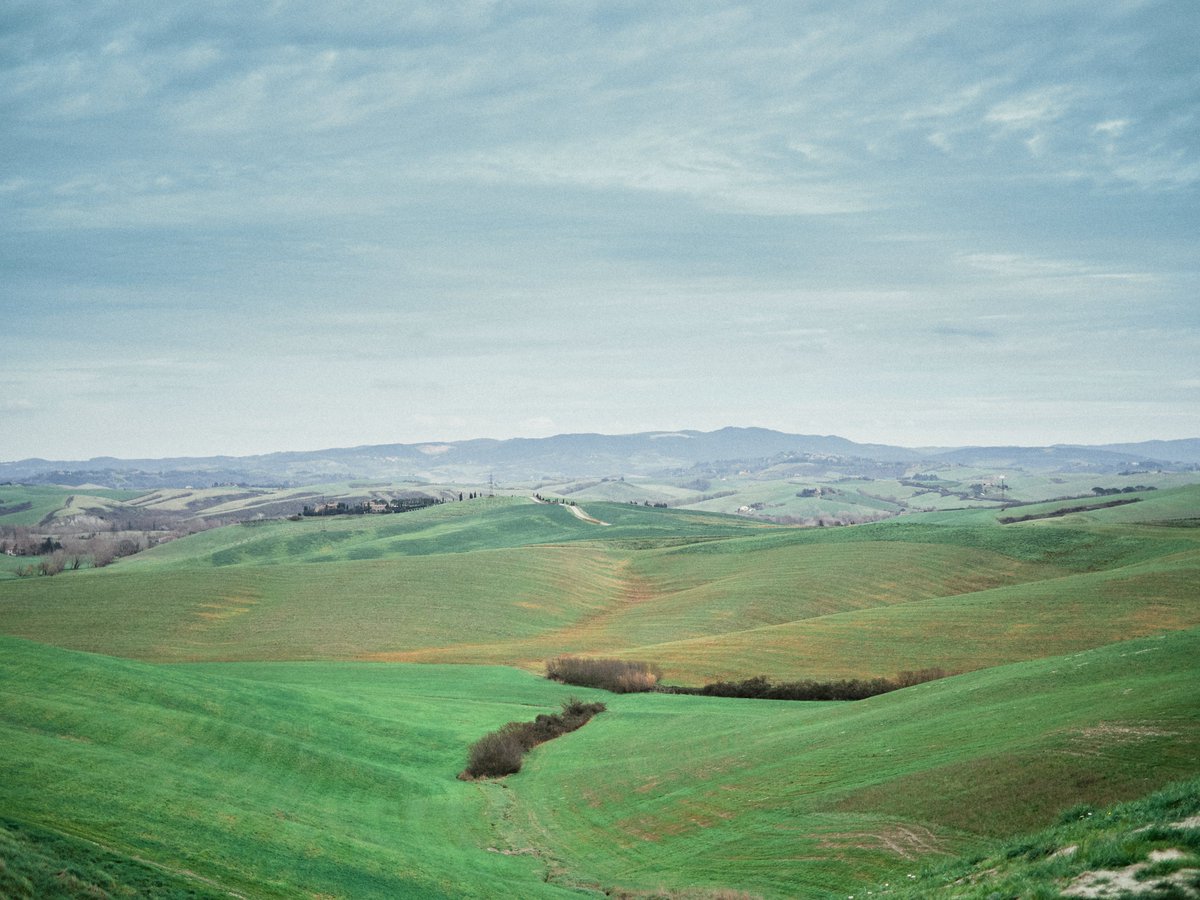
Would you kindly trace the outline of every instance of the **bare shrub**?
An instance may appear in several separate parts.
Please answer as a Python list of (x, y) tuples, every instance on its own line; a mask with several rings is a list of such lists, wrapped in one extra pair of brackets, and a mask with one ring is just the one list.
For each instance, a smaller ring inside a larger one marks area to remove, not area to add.
[(57, 550), (48, 557), (44, 558), (38, 565), (38, 570), (41, 575), (48, 576), (52, 576), (60, 573), (66, 568), (66, 554), (61, 550)]
[(523, 753), (540, 744), (582, 727), (594, 715), (605, 710), (604, 703), (585, 703), (575, 698), (571, 698), (563, 703), (562, 714), (539, 714), (533, 722), (509, 722), (497, 731), (489, 733), (472, 745), (468, 753), (467, 767), (458, 777), (464, 780), (483, 777), (500, 777), (521, 771)]
[(660, 692), (732, 698), (809, 701), (845, 701), (858, 700), (946, 677), (952, 674), (941, 668), (933, 667), (914, 671), (904, 671), (892, 678), (848, 679), (825, 681), (808, 680), (773, 683), (765, 676), (761, 675), (735, 682), (720, 681), (709, 683), (699, 688), (660, 685), (655, 689)]
[(565, 683), (599, 688), (616, 693), (645, 692), (654, 690), (661, 676), (661, 669), (652, 663), (620, 659), (578, 657), (565, 655), (546, 660), (546, 677)]
[(112, 563), (117, 558), (116, 548), (111, 540), (96, 539), (92, 544), (91, 554), (93, 567), (98, 568), (104, 567)]
[(142, 548), (142, 544), (139, 539), (131, 538), (124, 538), (117, 543), (115, 549), (115, 555), (119, 557), (131, 556), (137, 554)]
[(509, 730), (503, 729), (487, 734), (474, 743), (469, 750), (467, 766), (463, 775), (471, 778), (486, 777), (497, 777), (519, 772), (522, 764), (522, 759), (525, 749), (518, 737)]

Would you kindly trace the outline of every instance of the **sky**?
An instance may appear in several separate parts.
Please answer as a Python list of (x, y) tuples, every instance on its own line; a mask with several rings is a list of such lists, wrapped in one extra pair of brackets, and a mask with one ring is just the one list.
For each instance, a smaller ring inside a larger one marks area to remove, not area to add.
[(908, 445), (1097, 443), (1200, 436), (1200, 3), (1190, 0), (656, 2), (475, 0), (397, 3), (8, 0), (0, 8), (0, 460), (240, 454), (399, 442), (752, 425)]

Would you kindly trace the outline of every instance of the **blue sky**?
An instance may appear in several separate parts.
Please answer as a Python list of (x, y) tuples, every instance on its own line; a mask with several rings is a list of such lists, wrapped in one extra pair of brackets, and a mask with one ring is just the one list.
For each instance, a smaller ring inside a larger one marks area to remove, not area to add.
[(0, 11), (0, 459), (234, 453), (425, 440), (754, 425), (907, 444), (1100, 442), (1200, 436), (1200, 5), (1191, 0), (1054, 2), (625, 2), (299, 3), (66, 2), (9, 0)]

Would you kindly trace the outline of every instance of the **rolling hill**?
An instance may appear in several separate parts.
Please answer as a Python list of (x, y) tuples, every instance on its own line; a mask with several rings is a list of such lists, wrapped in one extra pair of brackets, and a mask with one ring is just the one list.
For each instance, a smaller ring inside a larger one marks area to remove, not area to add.
[[(1200, 758), (1200, 604), (1200, 485), (1121, 493), (1122, 506), (1068, 498), (1019, 507), (938, 510), (855, 527), (793, 528), (744, 516), (580, 499), (585, 519), (564, 505), (508, 496), (439, 505), (399, 515), (264, 519), (188, 535), (102, 567), (0, 582), (0, 858), (31, 886), (70, 868), (79, 888), (160, 883), (179, 896), (523, 896), (830, 897), (941, 882), (953, 856), (987, 857), (1080, 804), (1126, 802), (1195, 774)], [(651, 660), (682, 685), (765, 674), (776, 680), (887, 675), (937, 665), (954, 676), (853, 703), (798, 703), (655, 694), (612, 696), (541, 679), (542, 660), (565, 651)], [(552, 710), (569, 695), (604, 699), (609, 709), (581, 730), (533, 750), (522, 773), (503, 781), (457, 781), (468, 745), (487, 731)], [(149, 506), (193, 500), (168, 495), (95, 497)]]
[(421, 481), (487, 483), (491, 478), (520, 483), (615, 475), (680, 474), (696, 468), (734, 473), (746, 468), (756, 469), (786, 461), (814, 463), (850, 474), (900, 473), (914, 463), (1023, 467), (1040, 471), (1116, 472), (1131, 468), (1194, 467), (1199, 460), (1195, 440), (1161, 441), (1125, 445), (914, 449), (875, 443), (860, 443), (832, 435), (790, 434), (763, 428), (726, 428), (708, 432), (689, 430), (618, 435), (566, 434), (543, 438), (484, 439), (379, 445), (241, 456), (66, 460), (30, 459), (0, 462), (0, 481), (76, 485), (93, 482), (115, 488), (177, 488), (219, 485), (296, 486), (357, 479), (417, 479)]

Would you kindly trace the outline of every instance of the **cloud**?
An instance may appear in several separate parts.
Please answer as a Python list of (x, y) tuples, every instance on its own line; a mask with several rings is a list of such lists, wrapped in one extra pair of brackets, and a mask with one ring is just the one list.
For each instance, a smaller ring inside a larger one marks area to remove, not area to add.
[(450, 160), (431, 170), (433, 177), (453, 177), (497, 183), (567, 185), (597, 192), (612, 190), (684, 195), (712, 208), (762, 215), (827, 215), (866, 211), (879, 203), (865, 187), (831, 183), (798, 158), (789, 167), (775, 154), (769, 154), (738, 141), (709, 142), (700, 136), (645, 132), (612, 139), (566, 144), (505, 147)]
[(84, 428), (101, 444), (157, 434), (152, 408), (179, 405), (178, 430), (260, 445), (278, 435), (308, 445), (377, 425), (380, 398), (405, 406), (394, 428), (421, 440), (539, 428), (685, 427), (811, 407), (861, 423), (916, 420), (904, 407), (964, 389), (1012, 398), (1055, 387), (1071, 370), (1089, 374), (1075, 394), (1102, 399), (1113, 358), (1129, 361), (1121, 383), (1148, 396), (1195, 367), (1200, 107), (1188, 34), (1200, 15), (1173, 4), (1017, 0), (1005, 5), (816, 0), (802, 5), (570, 3), (539, 7), (492, 2), (379, 4), (295, 2), (249, 7), (158, 2), (75, 4), (47, 1), (6, 17), (0, 80), (0, 260), (5, 268), (3, 310), (22, 324), (0, 355), (0, 384), (35, 407), (0, 442), (46, 454)]
[(1131, 123), (1129, 119), (1111, 119), (1096, 124), (1092, 129), (1093, 133), (1114, 138), (1120, 137), (1127, 129)]
[(963, 338), (979, 342), (995, 342), (999, 337), (999, 332), (994, 329), (988, 328), (949, 324), (935, 326), (929, 330), (937, 337)]
[(992, 106), (985, 116), (985, 121), (998, 126), (1003, 130), (1029, 130), (1063, 118), (1067, 113), (1074, 93), (1072, 89), (1063, 85), (1054, 85), (1036, 89), (1004, 100)]

